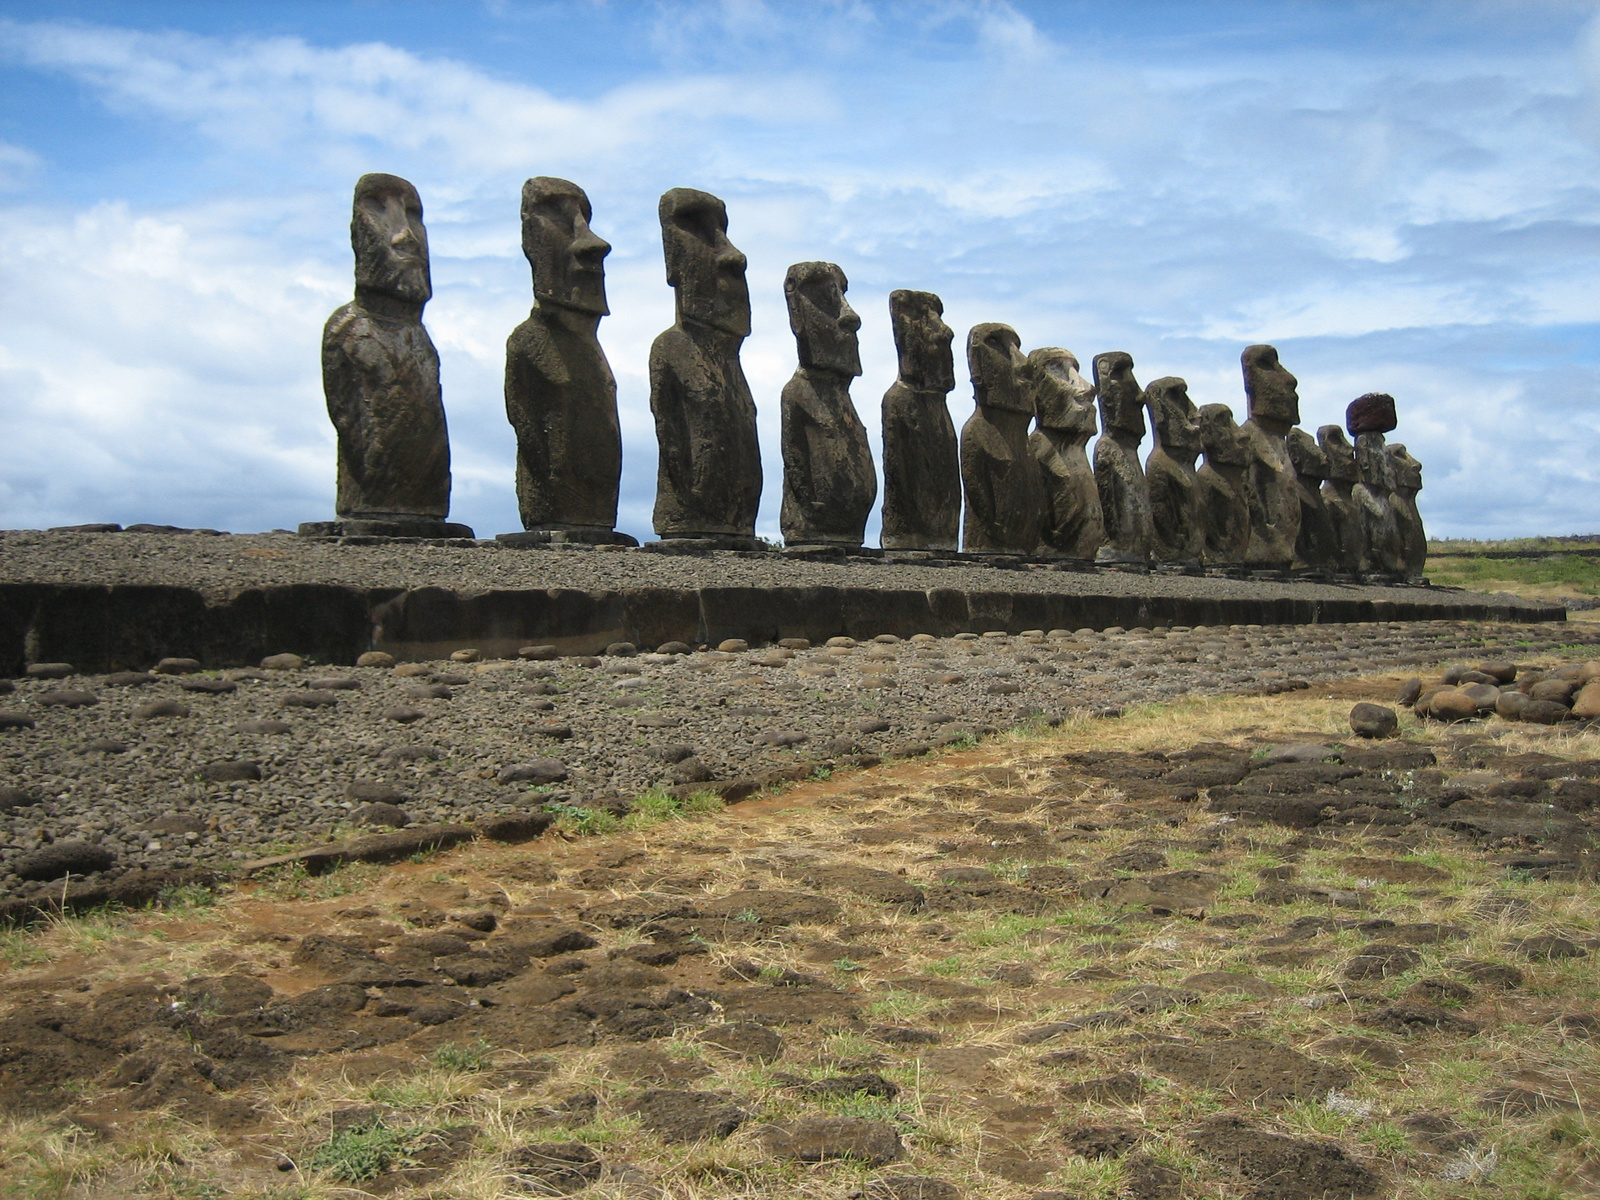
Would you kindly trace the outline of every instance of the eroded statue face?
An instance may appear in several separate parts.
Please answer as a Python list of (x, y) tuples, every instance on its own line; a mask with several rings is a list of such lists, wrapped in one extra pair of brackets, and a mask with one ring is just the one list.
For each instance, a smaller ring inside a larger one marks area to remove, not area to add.
[(432, 297), (427, 239), (420, 198), (414, 186), (402, 178), (385, 174), (364, 174), (356, 185), (351, 226), (357, 288), (421, 306)]
[(1162, 377), (1146, 387), (1144, 395), (1159, 446), (1176, 458), (1197, 456), (1202, 448), (1197, 412), (1187, 392), (1186, 381), (1178, 377)]
[(727, 238), (727, 211), (721, 199), (699, 190), (678, 188), (664, 193), (658, 209), (662, 226), (668, 284), (677, 290), (679, 319), (700, 323), (740, 337), (749, 336), (751, 317), (745, 257)]
[(1040, 427), (1082, 436), (1085, 440), (1097, 431), (1094, 385), (1081, 375), (1077, 358), (1069, 350), (1055, 347), (1035, 349), (1027, 357), (1027, 379)]
[(1375, 492), (1387, 492), (1393, 490), (1390, 459), (1383, 435), (1378, 433), (1368, 433), (1357, 436), (1355, 444), (1356, 467), (1360, 483)]
[(1103, 427), (1106, 433), (1142, 440), (1146, 432), (1142, 390), (1133, 374), (1133, 358), (1125, 352), (1108, 352), (1094, 356), (1093, 373)]
[(1248, 453), (1231, 408), (1223, 404), (1209, 404), (1198, 408), (1197, 419), (1201, 442), (1208, 463), (1214, 467), (1244, 467), (1248, 461)]
[(1298, 405), (1297, 380), (1279, 361), (1276, 349), (1269, 345), (1254, 345), (1246, 348), (1241, 356), (1245, 391), (1250, 419), (1269, 427), (1281, 427), (1283, 432), (1297, 424), (1300, 418)]
[(899, 358), (899, 377), (913, 389), (947, 393), (955, 387), (953, 351), (954, 331), (944, 322), (942, 301), (934, 293), (906, 290), (896, 290), (890, 293), (889, 303), (893, 334)]
[(1422, 487), (1422, 464), (1409, 454), (1404, 444), (1395, 444), (1385, 447), (1390, 461), (1390, 476), (1395, 490), (1410, 492), (1420, 491)]
[(860, 318), (844, 297), (849, 283), (844, 273), (835, 263), (809, 262), (792, 265), (786, 274), (785, 293), (791, 328), (797, 340), (800, 364), (803, 369), (826, 371), (852, 377), (862, 374), (858, 336)]
[(1031, 414), (1033, 410), (1032, 400), (1023, 382), (1027, 362), (1020, 349), (1020, 338), (1011, 327), (996, 323), (986, 323), (973, 327), (969, 333), (968, 346), (969, 367), (977, 406)]
[(1286, 439), (1288, 453), (1295, 472), (1299, 476), (1319, 481), (1328, 477), (1328, 459), (1313, 437), (1303, 429), (1296, 428), (1291, 430)]
[(1343, 428), (1338, 425), (1326, 425), (1318, 428), (1317, 440), (1326, 462), (1325, 478), (1339, 483), (1354, 484), (1359, 478), (1356, 464), (1355, 451), (1347, 439)]
[(567, 181), (544, 176), (527, 180), (523, 186), (521, 208), (523, 251), (532, 268), (535, 295), (541, 304), (551, 304), (601, 316), (609, 312), (605, 293), (604, 260), (612, 247), (590, 230), (591, 206), (583, 189)]

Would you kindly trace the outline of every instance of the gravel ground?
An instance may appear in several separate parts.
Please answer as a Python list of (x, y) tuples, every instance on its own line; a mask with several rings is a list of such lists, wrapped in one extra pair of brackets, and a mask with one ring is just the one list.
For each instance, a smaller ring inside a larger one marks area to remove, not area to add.
[[(0, 700), (0, 789), (0, 815), (0, 896), (18, 894), (17, 860), (54, 840), (98, 841), (115, 855), (114, 868), (217, 866), (350, 832), (361, 804), (386, 798), (416, 821), (460, 821), (562, 801), (583, 805), (602, 797), (628, 797), (649, 786), (744, 777), (797, 764), (900, 755), (1044, 716), (1195, 696), (1302, 687), (1323, 680), (1404, 666), (1533, 654), (1556, 644), (1600, 642), (1600, 630), (1583, 625), (1494, 625), (1418, 621), (1380, 625), (1251, 626), (1007, 637), (966, 635), (802, 649), (565, 659), (532, 664), (510, 661), (158, 675), (89, 676), (17, 681)], [(565, 779), (499, 781), (506, 769), (552, 758)], [(244, 778), (207, 780), (203, 767), (247, 763), (210, 772)], [(5, 728), (7, 714), (32, 719), (34, 727)]]
[(336, 583), (362, 587), (537, 588), (613, 589), (626, 587), (819, 586), (1028, 591), (1079, 595), (1337, 599), (1457, 603), (1471, 593), (1440, 589), (1322, 584), (1102, 571), (1065, 571), (1039, 567), (1003, 571), (967, 563), (936, 567), (857, 559), (839, 563), (792, 560), (773, 555), (716, 554), (708, 557), (669, 556), (640, 550), (518, 549), (487, 542), (442, 546), (419, 544), (350, 545), (278, 534), (214, 536), (130, 533), (100, 534), (0, 531), (0, 583), (162, 584), (193, 587), (217, 597), (246, 587), (303, 583)]

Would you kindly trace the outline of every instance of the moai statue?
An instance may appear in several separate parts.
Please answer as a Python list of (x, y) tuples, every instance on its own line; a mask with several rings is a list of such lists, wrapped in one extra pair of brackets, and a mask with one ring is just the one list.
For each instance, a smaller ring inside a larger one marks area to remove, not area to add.
[(524, 182), (521, 201), (522, 247), (532, 269), (535, 304), (528, 319), (514, 330), (507, 342), (505, 393), (506, 414), (518, 438), (516, 484), (521, 519), (526, 533), (499, 535), (501, 542), (578, 542), (635, 544), (633, 538), (615, 533), (621, 466), (621, 446), (615, 381), (597, 337), (598, 322), (608, 313), (603, 262), (611, 247), (590, 229), (591, 207), (584, 190), (569, 181), (540, 176)]
[(1231, 409), (1225, 404), (1208, 404), (1198, 409), (1197, 420), (1205, 461), (1196, 474), (1204, 544), (1203, 561), (1209, 566), (1236, 566), (1243, 563), (1248, 546), (1250, 517), (1246, 478), (1248, 451)]
[(1093, 373), (1103, 429), (1094, 453), (1094, 471), (1106, 537), (1096, 560), (1105, 563), (1143, 564), (1148, 561), (1152, 535), (1152, 517), (1149, 490), (1137, 451), (1146, 433), (1142, 392), (1133, 374), (1133, 359), (1125, 352), (1107, 352), (1093, 358)]
[(1326, 425), (1318, 428), (1317, 441), (1326, 461), (1326, 477), (1321, 490), (1325, 508), (1329, 516), (1337, 552), (1332, 564), (1336, 571), (1354, 576), (1364, 572), (1366, 558), (1361, 527), (1352, 490), (1359, 479), (1354, 449), (1347, 439), (1343, 428), (1337, 425)]
[(1040, 551), (1071, 559), (1093, 561), (1106, 536), (1098, 490), (1085, 446), (1097, 431), (1094, 386), (1080, 374), (1078, 360), (1070, 351), (1056, 347), (1032, 350), (1027, 359), (1027, 381), (1034, 403), (1038, 428), (1029, 436), (1029, 448), (1040, 468), (1045, 504)]
[(1007, 325), (990, 323), (973, 326), (968, 339), (968, 360), (977, 408), (960, 431), (961, 472), (965, 495), (963, 550), (973, 553), (1030, 554), (1037, 552), (1043, 515), (1043, 487), (1035, 461), (1028, 448), (1028, 429), (1033, 413), (1032, 400), (1025, 385), (1026, 363), (1017, 333)]
[(439, 380), (439, 358), (420, 317), (432, 293), (427, 240), (420, 197), (410, 182), (389, 174), (366, 174), (356, 184), (350, 233), (355, 257), (355, 299), (334, 312), (325, 326), (322, 345), (322, 370), (327, 409), (338, 434), (337, 522), (307, 522), (299, 530), (306, 535), (361, 534), (392, 536), (473, 536), (467, 526), (447, 524), (451, 486), (449, 442)]
[(1347, 409), (1346, 427), (1355, 438), (1355, 455), (1358, 479), (1352, 490), (1358, 523), (1362, 532), (1366, 570), (1393, 576), (1403, 576), (1407, 569), (1395, 507), (1391, 502), (1393, 482), (1384, 434), (1396, 427), (1392, 396), (1371, 392), (1352, 402)]
[(899, 363), (898, 377), (882, 399), (884, 489), (881, 543), (885, 550), (958, 550), (961, 512), (961, 474), (958, 439), (947, 405), (947, 394), (954, 388), (953, 331), (944, 321), (941, 298), (929, 292), (897, 290), (890, 293), (889, 308)]
[(1340, 549), (1333, 521), (1323, 497), (1322, 486), (1329, 473), (1328, 459), (1314, 438), (1303, 429), (1295, 428), (1287, 436), (1286, 443), (1295, 474), (1300, 510), (1300, 526), (1296, 546), (1296, 564), (1303, 568), (1320, 571), (1339, 569)]
[(791, 328), (798, 342), (799, 368), (781, 394), (781, 440), (784, 469), (780, 525), (786, 545), (833, 545), (860, 548), (867, 520), (877, 494), (877, 483), (867, 434), (848, 393), (853, 379), (862, 373), (858, 343), (859, 317), (844, 298), (848, 283), (843, 271), (833, 263), (809, 262), (791, 265), (784, 281)]
[(1391, 503), (1395, 511), (1407, 578), (1418, 578), (1424, 573), (1427, 555), (1426, 536), (1415, 498), (1422, 487), (1422, 465), (1408, 453), (1403, 443), (1386, 447), (1390, 462), (1390, 476), (1392, 484)]
[(751, 316), (744, 255), (727, 240), (727, 214), (722, 200), (702, 191), (677, 187), (663, 194), (659, 207), (668, 283), (676, 292), (676, 323), (655, 340), (649, 357), (650, 403), (655, 419), (659, 450), (658, 479), (653, 526), (662, 539), (706, 539), (718, 547), (755, 549), (754, 528), (762, 486), (755, 405), (739, 360), (740, 346), (749, 333)]
[(1300, 510), (1293, 468), (1288, 455), (1285, 435), (1299, 422), (1297, 379), (1279, 363), (1276, 349), (1269, 345), (1247, 346), (1241, 357), (1249, 417), (1241, 428), (1247, 452), (1246, 484), (1251, 516), (1250, 540), (1245, 558), (1246, 564), (1259, 569), (1287, 569), (1295, 559)]
[(1197, 413), (1182, 378), (1165, 377), (1148, 384), (1143, 393), (1155, 435), (1155, 444), (1145, 464), (1152, 516), (1151, 559), (1158, 563), (1199, 564), (1203, 555), (1205, 538), (1198, 505), (1200, 497), (1194, 462), (1202, 450)]

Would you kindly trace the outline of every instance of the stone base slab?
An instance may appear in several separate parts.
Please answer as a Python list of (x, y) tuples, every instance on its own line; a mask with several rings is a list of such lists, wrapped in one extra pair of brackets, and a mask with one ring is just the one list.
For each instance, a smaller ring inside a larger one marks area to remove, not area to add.
[(538, 547), (568, 545), (610, 545), (635, 548), (640, 543), (630, 535), (612, 530), (592, 528), (525, 530), (495, 535), (495, 541), (500, 545), (514, 547)]
[(440, 520), (418, 517), (398, 519), (357, 519), (343, 518), (333, 521), (300, 523), (297, 531), (299, 536), (323, 538), (429, 538), (473, 539), (475, 535), (471, 526)]

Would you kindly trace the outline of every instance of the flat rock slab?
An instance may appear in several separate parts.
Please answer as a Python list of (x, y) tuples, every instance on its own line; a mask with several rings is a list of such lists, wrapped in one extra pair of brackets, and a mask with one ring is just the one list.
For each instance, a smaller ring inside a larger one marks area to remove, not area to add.
[(887, 1122), (851, 1117), (818, 1117), (798, 1120), (785, 1126), (772, 1126), (763, 1131), (762, 1142), (775, 1157), (806, 1162), (820, 1162), (834, 1160), (852, 1160), (878, 1166), (898, 1159), (904, 1153), (898, 1132)]
[(1248, 1103), (1281, 1103), (1301, 1099), (1321, 1099), (1328, 1091), (1348, 1085), (1354, 1074), (1346, 1067), (1316, 1061), (1281, 1045), (1253, 1036), (1237, 1036), (1206, 1044), (1159, 1044), (1143, 1050), (1141, 1058), (1147, 1070), (1190, 1086), (1217, 1089)]

